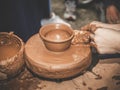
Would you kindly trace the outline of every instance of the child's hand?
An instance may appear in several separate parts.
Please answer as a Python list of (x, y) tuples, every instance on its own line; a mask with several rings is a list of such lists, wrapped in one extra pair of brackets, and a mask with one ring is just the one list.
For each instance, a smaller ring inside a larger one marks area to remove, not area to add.
[(109, 5), (111, 6), (107, 7), (106, 12), (106, 18), (109, 24), (110, 23), (116, 23), (114, 24), (119, 23), (120, 23), (120, 13), (114, 5)]

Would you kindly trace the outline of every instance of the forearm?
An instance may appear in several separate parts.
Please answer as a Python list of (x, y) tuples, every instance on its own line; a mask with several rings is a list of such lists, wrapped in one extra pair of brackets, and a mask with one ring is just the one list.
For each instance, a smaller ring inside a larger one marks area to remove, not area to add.
[(99, 22), (94, 21), (90, 24), (92, 25), (96, 25), (94, 26), (99, 27), (111, 29), (118, 31), (120, 31), (120, 24), (110, 24)]
[(118, 31), (120, 31), (120, 24), (101, 24), (100, 26), (104, 28), (112, 29)]

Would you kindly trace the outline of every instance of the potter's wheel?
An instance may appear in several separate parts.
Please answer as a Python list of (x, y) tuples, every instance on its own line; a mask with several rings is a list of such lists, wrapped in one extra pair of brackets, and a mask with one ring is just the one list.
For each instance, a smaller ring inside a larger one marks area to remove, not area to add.
[(39, 76), (41, 76), (47, 78), (55, 79), (66, 78), (73, 77), (73, 76), (78, 74), (85, 70), (90, 64), (91, 62), (91, 52), (89, 46), (83, 45), (71, 45), (71, 47), (67, 50), (63, 52), (54, 52), (50, 51), (44, 46), (43, 42), (39, 36), (39, 34), (34, 34), (27, 42), (25, 48), (25, 55), (28, 68)]

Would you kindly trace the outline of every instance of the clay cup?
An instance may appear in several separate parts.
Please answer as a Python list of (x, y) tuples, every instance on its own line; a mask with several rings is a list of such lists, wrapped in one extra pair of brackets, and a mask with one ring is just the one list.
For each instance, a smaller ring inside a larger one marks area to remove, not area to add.
[(66, 50), (70, 47), (72, 39), (74, 36), (74, 32), (72, 28), (64, 24), (59, 23), (56, 23), (52, 24), (48, 24), (41, 27), (39, 31), (39, 34), (44, 43), (45, 46), (48, 50), (56, 52), (61, 52)]

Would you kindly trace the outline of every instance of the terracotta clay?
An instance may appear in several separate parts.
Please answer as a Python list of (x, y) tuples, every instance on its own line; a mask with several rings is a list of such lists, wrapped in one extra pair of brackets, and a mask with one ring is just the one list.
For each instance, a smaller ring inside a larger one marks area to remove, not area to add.
[(74, 33), (72, 29), (73, 28), (71, 28), (68, 26), (63, 24), (57, 23), (55, 24), (49, 24), (45, 25), (41, 28), (40, 29), (39, 34), (43, 41), (45, 45), (48, 50), (58, 52), (63, 51), (69, 48), (71, 44), (71, 41), (74, 35)]
[(27, 42), (25, 46), (25, 55), (27, 67), (33, 72), (40, 76), (47, 78), (55, 79), (66, 78), (71, 77), (80, 73), (86, 69), (91, 63), (91, 51), (89, 45), (82, 44), (76, 45), (71, 45), (70, 48), (62, 52), (53, 52), (48, 50), (45, 46), (42, 40), (39, 36), (39, 34), (36, 34), (30, 38)]
[(23, 67), (24, 63), (23, 56), (24, 44), (22, 40), (17, 36), (13, 34), (5, 32), (0, 32), (0, 80), (5, 80), (10, 78), (16, 75), (20, 72)]
[(58, 42), (62, 41), (69, 38), (71, 35), (67, 32), (63, 30), (59, 29), (61, 30), (57, 29), (59, 30), (52, 30), (52, 31), (47, 33), (45, 36), (48, 40)]

